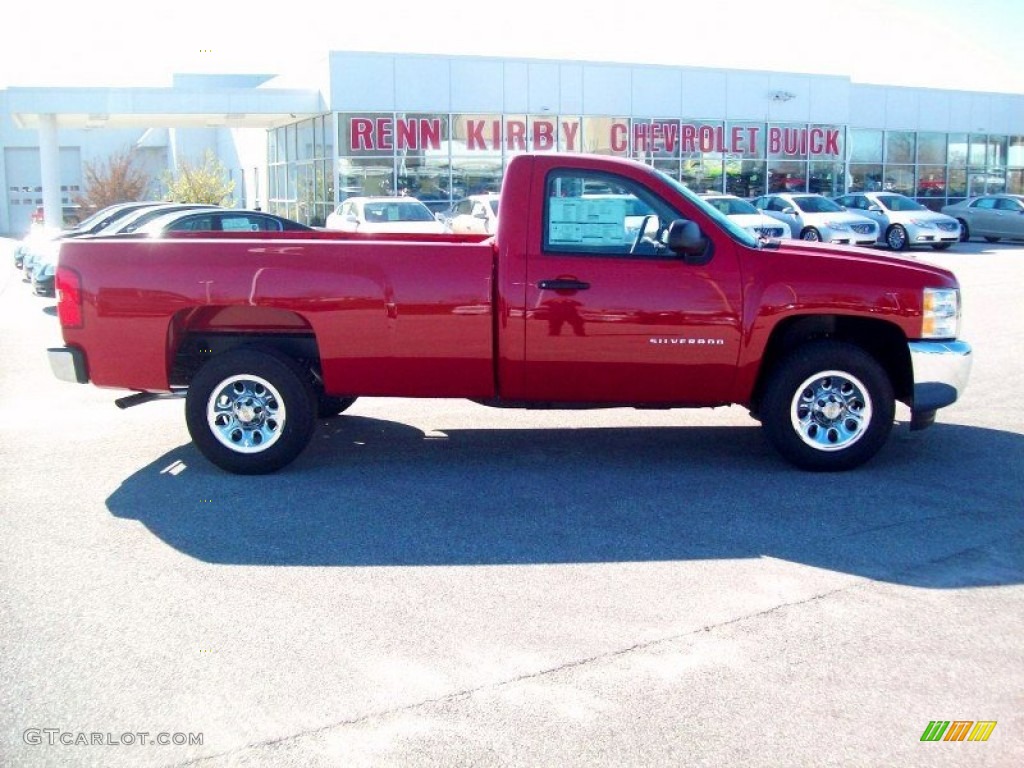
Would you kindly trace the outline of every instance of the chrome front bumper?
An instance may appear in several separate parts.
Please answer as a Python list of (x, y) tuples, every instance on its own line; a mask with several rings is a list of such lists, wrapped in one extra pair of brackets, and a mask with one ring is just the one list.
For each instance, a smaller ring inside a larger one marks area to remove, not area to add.
[(909, 346), (914, 382), (911, 429), (922, 429), (934, 422), (935, 410), (955, 403), (966, 388), (972, 362), (972, 351), (970, 345), (961, 340), (948, 341), (910, 341)]

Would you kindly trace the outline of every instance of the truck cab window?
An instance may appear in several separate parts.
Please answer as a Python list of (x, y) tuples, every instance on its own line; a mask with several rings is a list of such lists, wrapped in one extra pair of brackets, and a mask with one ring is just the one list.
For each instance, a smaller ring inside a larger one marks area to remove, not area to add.
[(544, 251), (555, 253), (573, 253), (623, 258), (668, 258), (674, 255), (666, 245), (668, 225), (680, 216), (661, 200), (633, 182), (613, 175), (566, 170), (550, 173), (546, 186)]

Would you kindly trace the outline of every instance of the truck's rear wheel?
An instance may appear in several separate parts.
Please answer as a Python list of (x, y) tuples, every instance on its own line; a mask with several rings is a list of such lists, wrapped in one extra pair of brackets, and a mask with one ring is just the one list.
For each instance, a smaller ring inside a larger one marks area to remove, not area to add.
[(215, 465), (236, 474), (262, 474), (276, 471), (293, 461), (304, 449), (312, 436), (317, 399), (305, 373), (291, 358), (272, 349), (245, 347), (226, 352), (208, 361), (197, 373), (190, 384), (186, 404), (186, 420), (191, 437), (199, 450)]
[(803, 469), (822, 471), (850, 470), (864, 463), (874, 456), (886, 441), (891, 430), (895, 411), (895, 400), (892, 385), (886, 372), (878, 362), (860, 347), (843, 342), (819, 341), (800, 347), (781, 362), (771, 374), (766, 386), (760, 409), (763, 427), (769, 440), (784, 458)]

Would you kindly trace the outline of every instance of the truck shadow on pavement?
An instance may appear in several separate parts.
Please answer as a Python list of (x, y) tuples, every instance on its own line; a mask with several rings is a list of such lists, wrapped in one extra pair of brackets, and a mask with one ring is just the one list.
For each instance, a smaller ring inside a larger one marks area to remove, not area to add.
[(845, 474), (813, 474), (792, 469), (773, 454), (757, 427), (687, 428), (481, 429), (428, 434), (398, 423), (356, 415), (323, 422), (307, 451), (288, 469), (266, 477), (237, 477), (214, 468), (189, 444), (176, 448), (126, 479), (106, 501), (114, 516), (141, 521), (154, 535), (184, 554), (209, 563), (290, 566), (410, 566), (577, 563), (773, 557), (881, 580), (938, 588), (1004, 584), (1024, 582), (1024, 521), (1021, 517), (1024, 440), (1019, 434), (939, 423), (922, 436), (898, 426), (890, 442), (869, 465)]

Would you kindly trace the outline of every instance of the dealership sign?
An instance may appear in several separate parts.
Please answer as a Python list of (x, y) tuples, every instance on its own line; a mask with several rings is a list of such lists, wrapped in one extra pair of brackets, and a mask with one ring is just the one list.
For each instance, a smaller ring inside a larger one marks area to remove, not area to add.
[[(557, 147), (568, 152), (587, 151), (601, 147), (623, 154), (632, 151), (673, 154), (718, 153), (760, 155), (765, 141), (769, 155), (839, 157), (840, 129), (819, 127), (805, 128), (756, 125), (729, 126), (661, 120), (643, 122), (609, 118), (583, 118), (598, 125), (602, 135), (588, 137), (597, 146), (588, 148), (580, 135), (581, 121), (577, 119), (533, 118), (529, 119), (497, 118), (453, 118), (455, 139), (464, 143), (466, 150), (549, 151)], [(443, 118), (437, 117), (421, 118), (367, 117), (349, 117), (349, 150), (353, 152), (407, 150), (440, 150), (445, 135)]]

